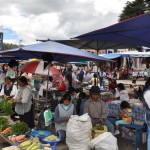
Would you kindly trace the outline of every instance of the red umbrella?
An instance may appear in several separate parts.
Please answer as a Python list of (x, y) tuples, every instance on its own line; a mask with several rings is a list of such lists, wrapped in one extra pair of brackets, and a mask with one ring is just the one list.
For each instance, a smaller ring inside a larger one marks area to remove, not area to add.
[[(28, 73), (32, 73), (33, 75), (33, 73), (37, 74), (48, 75), (48, 68), (47, 70), (48, 66), (44, 71), (44, 61), (35, 61), (33, 62), (29, 62), (19, 68), (19, 71)], [(54, 66), (53, 66), (51, 67), (50, 68), (50, 75), (55, 75), (53, 74), (60, 75), (61, 75), (60, 71)]]
[(42, 61), (35, 61), (33, 62), (29, 62), (19, 68), (20, 73), (21, 72), (31, 73), (34, 74), (32, 73), (38, 74), (42, 74), (44, 71), (44, 62)]

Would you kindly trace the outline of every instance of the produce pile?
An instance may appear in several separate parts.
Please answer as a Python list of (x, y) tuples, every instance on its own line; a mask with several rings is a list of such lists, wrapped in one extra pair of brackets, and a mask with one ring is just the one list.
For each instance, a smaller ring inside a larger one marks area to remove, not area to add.
[(14, 114), (14, 112), (12, 108), (12, 106), (13, 100), (7, 100), (7, 98), (3, 98), (1, 102), (0, 103), (0, 108), (4, 113), (6, 115), (10, 116)]
[(51, 135), (43, 139), (46, 141), (49, 142), (55, 142), (60, 140), (60, 139), (56, 137), (58, 136), (53, 135)]
[(105, 132), (107, 132), (107, 127), (104, 125), (97, 124), (95, 125), (94, 125), (92, 130), (94, 135), (94, 138)]
[(17, 142), (22, 142), (26, 140), (25, 136), (24, 134), (29, 131), (29, 129), (26, 123), (22, 122), (16, 122), (16, 123), (12, 125), (9, 123), (9, 119), (5, 117), (0, 116), (0, 134), (1, 134), (5, 137), (9, 139), (12, 143)]
[(35, 139), (31, 140), (28, 140), (22, 143), (17, 147), (22, 150), (22, 149), (25, 150), (39, 150), (42, 148), (40, 147), (45, 147), (41, 149), (46, 150), (53, 150), (50, 148), (50, 144), (41, 144), (40, 141), (34, 140)]

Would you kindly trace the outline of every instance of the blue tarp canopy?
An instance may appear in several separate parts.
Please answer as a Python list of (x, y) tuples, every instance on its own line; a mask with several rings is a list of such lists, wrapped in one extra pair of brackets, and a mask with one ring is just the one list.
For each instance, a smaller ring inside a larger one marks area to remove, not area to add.
[(150, 52), (143, 52), (133, 51), (129, 51), (127, 52), (119, 53), (107, 54), (99, 55), (101, 56), (108, 59), (113, 59), (121, 57), (128, 57), (132, 58), (137, 57), (141, 58), (144, 57), (150, 57)]
[(0, 55), (7, 55), (24, 58), (25, 59), (36, 58), (52, 61), (56, 61), (64, 63), (66, 62), (77, 61), (97, 61), (102, 60), (109, 61), (109, 60), (100, 56), (95, 55), (91, 53), (86, 52), (78, 49), (55, 42), (51, 41), (47, 41), (49, 42), (45, 42), (31, 45), (22, 47), (23, 48), (17, 48), (5, 51), (0, 51)]
[(108, 59), (113, 59), (121, 57), (123, 55), (115, 54), (106, 54), (102, 55), (99, 56), (101, 56)]
[(102, 39), (98, 40), (100, 39), (96, 40), (88, 40), (84, 39), (86, 40), (82, 39), (81, 40), (79, 39), (72, 39), (68, 40), (56, 40), (57, 42), (67, 45), (77, 48), (82, 49), (94, 49), (98, 51), (100, 50), (109, 49), (119, 49), (130, 48), (134, 48), (138, 47), (132, 44), (125, 45), (125, 44), (117, 42), (106, 41)]
[(150, 13), (148, 13), (129, 19), (102, 29), (96, 30), (95, 31), (84, 34), (77, 37), (75, 37), (81, 40), (100, 40), (112, 42), (116, 42), (122, 44), (140, 46), (145, 46), (150, 47)]

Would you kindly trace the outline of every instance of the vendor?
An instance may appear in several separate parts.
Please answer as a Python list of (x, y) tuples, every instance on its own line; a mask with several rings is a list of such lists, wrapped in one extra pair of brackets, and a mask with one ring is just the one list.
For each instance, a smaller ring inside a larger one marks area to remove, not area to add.
[(19, 115), (20, 121), (24, 122), (31, 128), (35, 127), (34, 126), (34, 120), (32, 106), (32, 94), (30, 86), (28, 85), (26, 77), (22, 76), (20, 78), (19, 76), (18, 83), (19, 87), (17, 95), (14, 98), (15, 108), (16, 113)]
[(15, 96), (17, 92), (17, 88), (12, 82), (11, 78), (8, 76), (6, 76), (5, 79), (5, 83), (2, 87), (2, 89), (0, 93), (0, 95), (3, 99), (3, 97), (9, 98), (9, 99), (14, 97)]
[(123, 83), (119, 83), (118, 85), (117, 83), (117, 89), (118, 91), (116, 93), (116, 98), (122, 101), (129, 101), (129, 97), (128, 92), (125, 88), (125, 87)]
[(104, 101), (100, 100), (100, 88), (97, 86), (92, 86), (90, 90), (90, 98), (89, 100), (85, 102), (84, 109), (84, 113), (88, 113), (91, 118), (91, 120), (93, 124), (93, 125), (98, 124), (102, 124), (106, 125), (110, 133), (114, 134), (114, 125), (110, 123), (107, 119), (106, 105)]
[(75, 106), (71, 103), (71, 97), (69, 93), (68, 92), (64, 94), (61, 101), (61, 104), (58, 104), (58, 105), (55, 110), (54, 120), (55, 122), (55, 127), (56, 131), (60, 136), (62, 138), (62, 142), (65, 143), (66, 135), (66, 130), (68, 121), (71, 115), (76, 115), (76, 110)]

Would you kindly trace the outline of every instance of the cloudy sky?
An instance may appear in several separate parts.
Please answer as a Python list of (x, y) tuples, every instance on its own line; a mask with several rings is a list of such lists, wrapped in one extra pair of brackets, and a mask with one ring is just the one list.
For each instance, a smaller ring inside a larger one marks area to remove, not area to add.
[[(0, 0), (0, 26), (2, 26), (4, 34), (4, 42), (10, 43), (14, 43), (18, 44), (19, 40), (22, 40), (22, 44), (28, 44), (35, 43), (37, 39), (66, 39), (77, 36), (84, 33), (88, 32), (108, 26), (117, 22), (119, 14), (121, 13), (127, 1), (127, 0), (7, 0)], [(128, 0), (129, 2), (134, 0)]]

